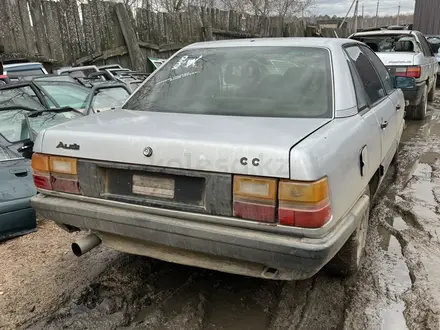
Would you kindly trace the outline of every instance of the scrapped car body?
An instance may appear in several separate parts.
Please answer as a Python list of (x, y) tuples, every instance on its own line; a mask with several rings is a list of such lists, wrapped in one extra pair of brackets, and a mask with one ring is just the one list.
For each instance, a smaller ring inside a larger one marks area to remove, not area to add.
[(436, 58), (439, 65), (438, 67), (437, 76), (437, 87), (440, 83), (440, 35), (426, 35), (427, 40), (430, 45), (433, 52)]
[[(182, 49), (143, 82), (120, 109), (108, 111), (45, 130), (36, 139), (32, 162), (34, 181), (40, 193), (32, 199), (32, 205), (41, 215), (54, 221), (67, 231), (91, 230), (92, 234), (74, 243), (71, 248), (78, 257), (102, 242), (113, 249), (173, 262), (232, 273), (278, 280), (308, 279), (326, 265), (337, 274), (350, 275), (360, 267), (365, 245), (371, 200), (395, 155), (403, 130), (405, 101), (402, 91), (395, 87), (415, 85), (414, 78), (398, 77), (393, 80), (380, 60), (367, 46), (353, 40), (316, 38), (288, 38), (284, 39), (253, 39), (197, 43)], [(272, 71), (274, 60), (284, 62)]]
[(377, 31), (359, 32), (352, 35), (348, 38), (363, 42), (376, 52), (378, 56), (389, 70), (391, 76), (397, 76), (412, 77), (416, 79), (416, 84), (414, 88), (410, 89), (403, 89), (405, 99), (409, 101), (409, 106), (406, 111), (410, 119), (422, 120), (426, 117), (428, 109), (428, 101), (433, 101), (435, 93), (437, 80), (438, 62), (429, 45), (425, 37), (421, 32), (409, 30), (381, 30)]
[(127, 85), (123, 83), (107, 83), (103, 84), (99, 84), (93, 87), (90, 95), (87, 100), (84, 112), (85, 115), (111, 110), (121, 106), (127, 100), (131, 93), (131, 89)]
[(26, 62), (24, 63), (7, 64), (3, 65), (3, 74), (8, 75), (11, 79), (19, 77), (28, 76), (35, 76), (44, 75), (48, 74), (47, 70), (44, 67), (42, 63), (34, 62)]
[[(14, 143), (6, 140), (0, 132), (0, 242), (15, 237), (30, 233), (36, 231), (36, 215), (35, 211), (30, 204), (30, 198), (36, 194), (36, 191), (31, 174), (30, 161), (13, 151), (14, 147)], [(3, 116), (0, 110), (0, 118)], [(20, 144), (15, 144), (17, 148)]]
[(15, 105), (7, 106), (1, 105), (0, 110), (0, 241), (27, 234), (36, 230), (36, 216), (35, 211), (30, 204), (30, 198), (35, 195), (36, 191), (31, 172), (30, 162), (33, 139), (40, 130), (82, 116), (82, 114), (69, 111), (61, 110), (51, 113), (39, 110)]
[(93, 65), (88, 65), (90, 66), (70, 67), (57, 69), (56, 74), (61, 75), (69, 75), (73, 77), (82, 78), (87, 77), (89, 74), (100, 71), (97, 66)]

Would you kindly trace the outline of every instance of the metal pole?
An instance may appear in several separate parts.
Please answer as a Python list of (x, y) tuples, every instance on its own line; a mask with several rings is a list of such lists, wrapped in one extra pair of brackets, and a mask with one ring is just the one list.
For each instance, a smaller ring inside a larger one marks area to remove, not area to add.
[(339, 26), (339, 28), (341, 28), (345, 22), (348, 16), (351, 11), (352, 8), (356, 1), (357, 0), (353, 0), (353, 1), (346, 15), (343, 20)]
[(377, 28), (378, 26), (378, 20), (379, 6), (379, 0), (377, 2), (376, 18), (376, 24), (375, 24)]
[(362, 5), (362, 15), (361, 28), (363, 31), (364, 27), (364, 5)]
[(397, 21), (397, 25), (401, 24), (400, 23), (400, 13), (401, 5), (400, 1), (398, 6)]
[(358, 21), (358, 10), (359, 0), (356, 0), (356, 3), (354, 17), (354, 33), (358, 32), (357, 31)]

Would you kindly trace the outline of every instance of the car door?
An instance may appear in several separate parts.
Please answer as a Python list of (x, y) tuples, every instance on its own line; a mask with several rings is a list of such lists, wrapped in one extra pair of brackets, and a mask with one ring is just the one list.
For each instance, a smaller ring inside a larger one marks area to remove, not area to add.
[(353, 81), (356, 96), (359, 115), (362, 119), (363, 133), (361, 130), (358, 134), (363, 134), (362, 140), (364, 144), (360, 151), (361, 165), (362, 170), (361, 175), (366, 177), (368, 180), (365, 184), (369, 181), (374, 174), (381, 163), (381, 155), (382, 151), (381, 140), (381, 133), (380, 124), (374, 112), (370, 106), (363, 84), (355, 67), (353, 62), (349, 57), (347, 53), (346, 55), (347, 59)]
[[(395, 137), (397, 130), (397, 121), (395, 118), (395, 107), (384, 86), (376, 70), (366, 55), (361, 50), (360, 45), (352, 45), (347, 47), (346, 46), (346, 51), (358, 74), (364, 88), (369, 105), (377, 119), (380, 130), (381, 142), (381, 163), (386, 169), (394, 156), (392, 152), (395, 141)], [(393, 128), (393, 120), (395, 124)]]
[(392, 102), (394, 107), (394, 111), (388, 121), (388, 128), (387, 126), (388, 133), (393, 134), (394, 138), (392, 147), (389, 152), (393, 155), (397, 149), (403, 130), (404, 126), (404, 110), (405, 106), (404, 97), (402, 90), (394, 88), (394, 84), (390, 75), (383, 63), (377, 55), (367, 47), (361, 45), (361, 50), (368, 58), (371, 62), (379, 76), (381, 80), (385, 90)]

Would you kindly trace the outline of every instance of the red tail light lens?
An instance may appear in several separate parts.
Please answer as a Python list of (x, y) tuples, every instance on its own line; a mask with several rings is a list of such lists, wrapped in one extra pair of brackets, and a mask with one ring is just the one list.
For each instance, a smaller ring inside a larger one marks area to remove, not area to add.
[(235, 217), (264, 222), (270, 222), (272, 223), (276, 221), (276, 205), (277, 183), (277, 179), (256, 178), (241, 176), (235, 176), (233, 186), (234, 191), (233, 200), (233, 213)]
[(77, 175), (77, 160), (72, 158), (50, 156), (42, 154), (34, 153), (32, 159), (32, 164), (34, 184), (37, 188), (77, 194), (81, 193)]
[(408, 77), (415, 78), (420, 78), (421, 76), (421, 67), (419, 66), (411, 66), (409, 67), (400, 67), (396, 68), (395, 75), (398, 76)]
[(318, 228), (322, 226), (331, 219), (331, 211), (327, 177), (320, 180), (312, 182), (302, 182), (286, 180), (281, 180), (279, 184), (279, 222), (283, 225), (308, 228)]
[(234, 176), (234, 183), (233, 213), (235, 217), (263, 222), (274, 223), (278, 223), (285, 226), (291, 226), (307, 228), (317, 228), (321, 227), (330, 220), (332, 216), (329, 195), (328, 183), (327, 178), (312, 182), (307, 182), (238, 176)]

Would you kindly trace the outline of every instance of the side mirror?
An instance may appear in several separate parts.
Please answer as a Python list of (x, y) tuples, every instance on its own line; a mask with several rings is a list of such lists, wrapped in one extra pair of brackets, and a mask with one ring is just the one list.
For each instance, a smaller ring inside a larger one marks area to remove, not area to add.
[(415, 88), (416, 84), (415, 78), (409, 77), (405, 77), (398, 76), (394, 77), (394, 87), (400, 89), (410, 89)]
[(28, 159), (32, 159), (33, 150), (34, 142), (32, 141), (27, 141), (23, 144), (24, 145), (16, 150), (22, 154), (24, 158)]

